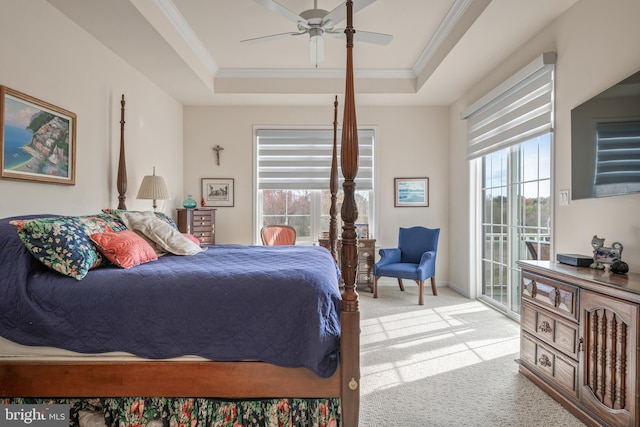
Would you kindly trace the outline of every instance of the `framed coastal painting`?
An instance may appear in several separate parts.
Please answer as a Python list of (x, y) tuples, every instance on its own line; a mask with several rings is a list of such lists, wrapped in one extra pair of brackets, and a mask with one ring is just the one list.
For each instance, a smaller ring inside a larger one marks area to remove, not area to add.
[(76, 114), (4, 86), (0, 86), (0, 161), (1, 165), (0, 178), (60, 184), (75, 185)]
[(205, 207), (234, 207), (234, 178), (202, 178), (202, 197)]
[(395, 178), (394, 183), (395, 190), (394, 192), (395, 196), (394, 207), (429, 207), (429, 178)]

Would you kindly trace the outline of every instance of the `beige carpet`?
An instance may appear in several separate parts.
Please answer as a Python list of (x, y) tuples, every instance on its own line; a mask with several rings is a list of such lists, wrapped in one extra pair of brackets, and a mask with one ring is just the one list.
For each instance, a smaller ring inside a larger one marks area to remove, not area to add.
[(361, 400), (360, 425), (364, 427), (463, 426), (584, 426), (581, 422), (518, 372), (516, 360), (519, 356), (519, 325), (481, 302), (469, 300), (448, 288), (439, 288), (437, 297), (432, 296), (430, 289), (425, 289), (425, 306), (417, 306), (417, 286), (406, 280), (404, 292), (400, 292), (396, 282), (380, 280), (379, 298), (374, 300), (368, 290), (360, 290), (361, 332)]

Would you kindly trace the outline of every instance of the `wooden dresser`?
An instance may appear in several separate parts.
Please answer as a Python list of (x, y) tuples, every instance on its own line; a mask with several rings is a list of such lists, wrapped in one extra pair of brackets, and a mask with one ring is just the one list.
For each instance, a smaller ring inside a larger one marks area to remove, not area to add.
[(181, 232), (195, 235), (200, 240), (202, 244), (215, 244), (215, 209), (177, 209), (177, 215), (178, 219), (177, 223), (178, 227)]
[[(358, 239), (358, 263), (356, 283), (361, 286), (367, 286), (372, 293), (373, 289), (373, 266), (375, 262), (375, 239)], [(319, 245), (329, 249), (329, 239), (319, 239)], [(341, 244), (341, 240), (338, 240), (337, 245), (338, 259), (338, 263), (340, 262)]]
[(605, 271), (567, 265), (551, 261), (518, 261), (522, 270), (521, 291), (521, 327), (520, 372), (536, 384), (588, 425), (627, 426), (639, 426), (639, 392), (638, 327), (640, 311), (640, 274), (618, 275)]

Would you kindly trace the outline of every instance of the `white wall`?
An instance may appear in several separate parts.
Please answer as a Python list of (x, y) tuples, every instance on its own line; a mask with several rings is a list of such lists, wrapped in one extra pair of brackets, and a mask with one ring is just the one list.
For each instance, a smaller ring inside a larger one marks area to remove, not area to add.
[[(591, 254), (590, 240), (594, 234), (606, 238), (606, 245), (618, 241), (624, 245), (623, 258), (633, 272), (640, 273), (640, 194), (572, 201), (569, 206), (558, 206), (558, 190), (571, 188), (571, 132), (570, 113), (571, 109), (627, 76), (640, 69), (640, 50), (637, 45), (640, 38), (638, 19), (640, 15), (640, 2), (636, 0), (618, 0), (611, 2), (596, 0), (580, 0), (562, 16), (506, 59), (504, 63), (485, 78), (453, 105), (450, 111), (451, 135), (450, 185), (452, 194), (469, 194), (469, 180), (468, 165), (465, 159), (466, 139), (466, 122), (460, 119), (460, 112), (512, 74), (545, 51), (554, 50), (559, 54), (556, 69), (555, 178), (554, 246), (556, 252)], [(451, 251), (459, 258), (468, 259), (470, 234), (469, 201), (467, 197), (451, 197), (450, 202), (451, 222)], [(476, 281), (470, 278), (467, 263), (460, 263), (450, 270), (450, 281), (454, 287), (474, 296)]]
[[(129, 186), (127, 204), (130, 209), (149, 209), (152, 202), (134, 200), (140, 181), (156, 165), (158, 174), (165, 176), (173, 198), (160, 203), (159, 209), (173, 215), (188, 192), (199, 198), (201, 177), (236, 178), (236, 207), (218, 209), (217, 243), (253, 243), (253, 124), (330, 125), (333, 120), (332, 97), (327, 97), (326, 107), (187, 107), (183, 107), (43, 0), (16, 1), (0, 0), (0, 83), (78, 114), (76, 186), (67, 186), (0, 179), (0, 217), (41, 212), (68, 214), (93, 213), (104, 207), (117, 205), (116, 175), (119, 145), (120, 95), (127, 95), (126, 137)], [(640, 68), (640, 50), (636, 45), (640, 37), (640, 3), (636, 0), (616, 0), (615, 5), (598, 0), (580, 0), (555, 22), (516, 51), (450, 108), (357, 107), (358, 123), (378, 128), (376, 176), (377, 198), (377, 237), (379, 246), (394, 246), (399, 226), (422, 225), (442, 228), (438, 261), (438, 282), (448, 282), (464, 293), (473, 295), (476, 281), (470, 281), (468, 267), (470, 234), (468, 165), (465, 159), (466, 123), (459, 118), (461, 111), (545, 50), (558, 51), (556, 74), (555, 198), (559, 189), (570, 188), (570, 109)], [(593, 233), (624, 245), (623, 258), (635, 272), (640, 272), (640, 194), (596, 199), (574, 201), (568, 206), (556, 206), (554, 217), (554, 244), (556, 252), (589, 253)], [(430, 208), (393, 208), (393, 177), (430, 177)], [(222, 145), (221, 165), (217, 167), (211, 146)]]
[(127, 104), (125, 132), (128, 180), (127, 205), (129, 209), (151, 209), (151, 201), (136, 200), (135, 196), (143, 176), (151, 173), (153, 165), (157, 166), (157, 174), (164, 176), (173, 199), (159, 203), (159, 209), (173, 214), (175, 206), (181, 206), (183, 181), (182, 106), (101, 44), (44, 0), (15, 1), (11, 0), (0, 0), (0, 84), (73, 112), (77, 115), (76, 186), (47, 184), (0, 179), (0, 217), (35, 213), (86, 214), (95, 213), (106, 207), (118, 207), (116, 179), (120, 139), (120, 97), (124, 93)]
[[(401, 108), (357, 107), (358, 126), (375, 126), (377, 130), (375, 168), (377, 215), (376, 235), (377, 245), (383, 247), (397, 246), (398, 228), (416, 225), (441, 228), (437, 282), (447, 282), (449, 243), (449, 219), (448, 146), (449, 136), (447, 108), (409, 107)], [(185, 168), (184, 172), (185, 192), (201, 198), (200, 178), (235, 178), (235, 207), (218, 208), (216, 215), (216, 243), (254, 244), (253, 214), (254, 210), (253, 189), (254, 172), (253, 167), (254, 148), (253, 125), (301, 125), (331, 126), (333, 121), (333, 97), (327, 96), (326, 107), (184, 107), (185, 141)], [(430, 206), (425, 208), (394, 208), (394, 177), (430, 177)], [(218, 144), (223, 146), (220, 166), (216, 165), (212, 147)], [(342, 123), (341, 110), (337, 121)]]

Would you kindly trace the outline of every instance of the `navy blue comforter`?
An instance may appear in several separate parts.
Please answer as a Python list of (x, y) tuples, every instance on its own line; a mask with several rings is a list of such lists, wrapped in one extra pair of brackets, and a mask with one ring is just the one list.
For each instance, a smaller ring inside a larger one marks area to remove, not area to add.
[(205, 251), (193, 256), (166, 255), (155, 261), (125, 270), (113, 266), (96, 268), (80, 281), (62, 275), (43, 266), (26, 249), (19, 239), (16, 228), (8, 223), (9, 219), (0, 219), (0, 335), (19, 344), (57, 347), (83, 353), (122, 351), (150, 359), (163, 359), (187, 355), (195, 355), (218, 361), (258, 360), (286, 367), (305, 367), (322, 377), (332, 376), (338, 366), (340, 297), (336, 266), (328, 251), (321, 247), (272, 247), (229, 245), (211, 246)]

